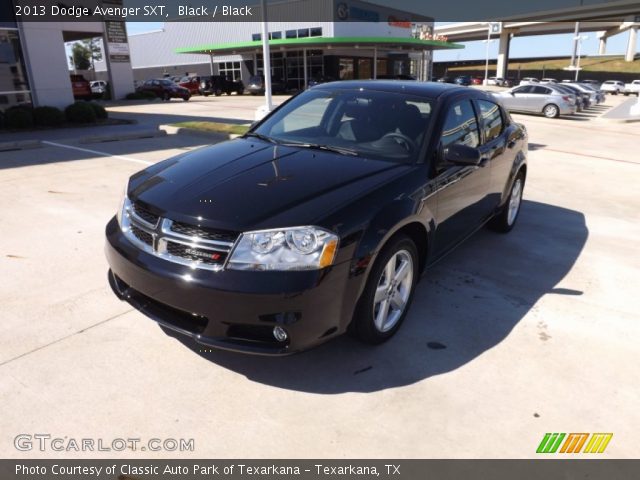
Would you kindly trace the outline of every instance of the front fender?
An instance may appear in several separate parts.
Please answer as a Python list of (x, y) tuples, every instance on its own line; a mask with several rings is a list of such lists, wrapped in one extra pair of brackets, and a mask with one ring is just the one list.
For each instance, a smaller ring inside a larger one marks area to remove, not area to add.
[[(424, 243), (427, 247), (431, 244), (430, 237), (434, 229), (435, 219), (433, 212), (421, 202), (417, 202), (409, 197), (404, 199), (395, 201), (383, 208), (374, 215), (363, 231), (352, 261), (351, 270), (351, 276), (360, 276), (364, 279), (368, 278), (369, 273), (381, 249), (398, 231), (411, 224), (417, 224), (421, 226), (425, 236)], [(361, 281), (358, 297), (362, 293), (366, 282)], [(419, 252), (426, 258), (429, 251)]]

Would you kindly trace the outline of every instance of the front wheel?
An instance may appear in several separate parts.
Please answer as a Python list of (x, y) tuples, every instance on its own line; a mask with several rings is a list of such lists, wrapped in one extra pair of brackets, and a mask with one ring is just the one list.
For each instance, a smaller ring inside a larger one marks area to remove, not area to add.
[(524, 175), (521, 171), (516, 177), (513, 183), (509, 197), (499, 213), (488, 223), (489, 227), (493, 230), (502, 233), (506, 233), (512, 230), (518, 217), (522, 200), (523, 191), (525, 179), (524, 180)]
[(545, 106), (543, 110), (543, 114), (548, 118), (557, 118), (559, 115), (559, 109), (557, 105), (553, 104), (549, 104)]
[(418, 276), (418, 253), (414, 242), (407, 235), (398, 235), (383, 248), (370, 273), (365, 288), (357, 306), (352, 325), (353, 332), (361, 341), (371, 344), (380, 344), (392, 337), (400, 327), (408, 311), (413, 295)]

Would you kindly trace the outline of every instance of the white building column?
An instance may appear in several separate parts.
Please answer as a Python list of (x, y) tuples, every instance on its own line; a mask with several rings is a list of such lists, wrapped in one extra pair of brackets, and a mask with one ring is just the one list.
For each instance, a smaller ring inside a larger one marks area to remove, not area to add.
[(308, 82), (307, 61), (307, 49), (303, 47), (303, 69), (304, 73), (303, 76), (304, 81), (303, 83), (305, 91), (308, 87)]
[(510, 32), (506, 30), (503, 30), (500, 35), (499, 42), (499, 46), (497, 58), (496, 73), (496, 77), (506, 78), (507, 74), (509, 58), (509, 49), (511, 37)]
[(630, 62), (634, 61), (635, 56), (636, 52), (637, 38), (638, 27), (634, 26), (629, 29), (629, 38), (625, 57), (625, 61)]
[(214, 75), (214, 67), (213, 54), (211, 54), (209, 55), (210, 63), (210, 75)]
[(377, 53), (377, 47), (374, 47), (373, 54), (373, 79), (377, 79), (377, 61), (378, 57)]

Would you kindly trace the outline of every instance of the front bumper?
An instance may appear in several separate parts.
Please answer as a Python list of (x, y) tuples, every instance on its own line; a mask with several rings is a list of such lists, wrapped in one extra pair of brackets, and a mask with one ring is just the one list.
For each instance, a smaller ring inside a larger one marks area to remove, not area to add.
[[(267, 355), (285, 355), (311, 347), (344, 332), (350, 320), (356, 300), (350, 273), (350, 261), (319, 271), (269, 272), (254, 272), (225, 270), (218, 272), (196, 269), (166, 261), (136, 248), (124, 237), (114, 217), (108, 224), (106, 230), (106, 255), (110, 267), (109, 282), (116, 295), (163, 326), (190, 337), (205, 345), (228, 350)], [(272, 333), (275, 326), (282, 326), (289, 336), (285, 341), (277, 341)]]

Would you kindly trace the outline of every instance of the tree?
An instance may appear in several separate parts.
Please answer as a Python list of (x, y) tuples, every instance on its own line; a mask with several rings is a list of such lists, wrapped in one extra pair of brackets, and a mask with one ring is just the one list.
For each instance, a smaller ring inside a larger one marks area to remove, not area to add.
[(73, 44), (72, 53), (73, 64), (77, 70), (88, 70), (94, 68), (94, 61), (98, 61), (102, 59), (102, 52), (100, 46), (99, 37), (97, 38), (87, 39), (79, 41)]

